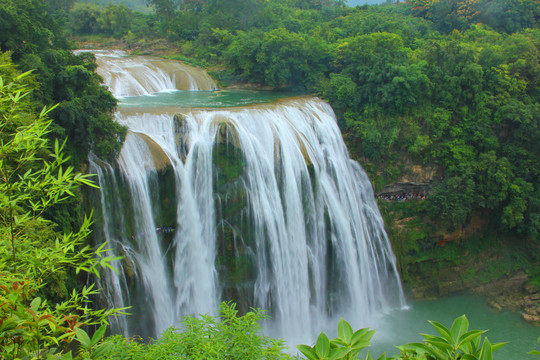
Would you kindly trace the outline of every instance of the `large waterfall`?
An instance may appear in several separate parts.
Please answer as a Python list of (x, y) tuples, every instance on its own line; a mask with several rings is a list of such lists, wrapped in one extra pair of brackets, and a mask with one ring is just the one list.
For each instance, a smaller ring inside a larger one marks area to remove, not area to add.
[[(117, 121), (128, 126), (129, 132), (117, 163), (109, 164), (91, 156), (92, 168), (98, 175), (101, 192), (97, 221), (102, 226), (96, 231), (124, 260), (117, 264), (117, 271), (104, 274), (103, 283), (108, 300), (115, 306), (131, 306), (132, 316), (120, 319), (114, 325), (127, 335), (155, 336), (187, 314), (214, 313), (222, 300), (235, 300), (243, 312), (254, 306), (266, 309), (271, 317), (265, 327), (270, 334), (295, 341), (308, 341), (329, 322), (343, 317), (359, 325), (371, 314), (404, 304), (394, 258), (369, 180), (360, 166), (349, 158), (331, 107), (317, 98), (295, 97), (271, 103), (220, 109), (179, 107), (162, 111), (122, 108), (117, 115)], [(115, 94), (124, 86), (104, 75)], [(161, 91), (155, 87), (145, 93)]]

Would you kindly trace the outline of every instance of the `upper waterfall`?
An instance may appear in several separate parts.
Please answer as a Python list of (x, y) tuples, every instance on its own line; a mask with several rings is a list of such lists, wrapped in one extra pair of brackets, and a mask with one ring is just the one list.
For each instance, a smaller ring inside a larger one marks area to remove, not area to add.
[(154, 57), (128, 56), (124, 51), (94, 51), (98, 65), (98, 72), (115, 97), (121, 97), (147, 95), (163, 91), (180, 90), (188, 90), (192, 91), (203, 90), (214, 90), (218, 87), (211, 77), (203, 70), (175, 61)]

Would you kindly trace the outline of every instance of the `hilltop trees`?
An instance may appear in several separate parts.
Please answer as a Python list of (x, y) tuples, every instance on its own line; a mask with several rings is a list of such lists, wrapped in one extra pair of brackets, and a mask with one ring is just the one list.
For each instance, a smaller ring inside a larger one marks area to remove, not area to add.
[(477, 23), (483, 23), (498, 31), (509, 33), (513, 33), (528, 28), (538, 27), (537, 23), (540, 13), (540, 6), (537, 1), (531, 0), (420, 0), (412, 0), (412, 7), (413, 14), (432, 20), (439, 31), (448, 33), (455, 29), (464, 30)]
[(110, 3), (103, 7), (89, 3), (77, 3), (69, 10), (70, 26), (75, 33), (83, 35), (94, 34), (102, 34), (119, 37), (128, 33), (135, 15), (134, 11), (122, 4), (114, 5)]
[(87, 55), (80, 56), (73, 54), (65, 35), (61, 17), (54, 17), (48, 13), (48, 2), (33, 0), (1, 0), (0, 5), (0, 48), (2, 52), (11, 51), (13, 60), (23, 72), (32, 70), (36, 80), (37, 87), (31, 96), (37, 107), (58, 105), (50, 114), (54, 125), (50, 135), (62, 140), (68, 135), (67, 151), (77, 163), (85, 159), (89, 150), (93, 150), (104, 158), (113, 159), (119, 151), (126, 131), (111, 119), (117, 103), (104, 86), (100, 85), (101, 79), (95, 72), (96, 65), (92, 58)]

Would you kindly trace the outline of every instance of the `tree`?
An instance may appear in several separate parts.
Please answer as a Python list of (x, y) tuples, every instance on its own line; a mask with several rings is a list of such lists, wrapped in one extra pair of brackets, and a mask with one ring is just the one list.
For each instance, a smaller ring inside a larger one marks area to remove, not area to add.
[(292, 356), (285, 353), (283, 341), (260, 335), (261, 328), (260, 321), (267, 317), (261, 309), (255, 309), (240, 317), (235, 304), (223, 302), (220, 306), (218, 316), (202, 315), (198, 317), (190, 316), (185, 317), (182, 322), (182, 331), (171, 327), (163, 333), (159, 339), (144, 345), (133, 339), (126, 339), (121, 336), (113, 337), (114, 345), (110, 347), (110, 351), (104, 355), (104, 359), (121, 359), (132, 358), (148, 360), (158, 359), (178, 359), (241, 360), (245, 359), (262, 360), (293, 360)]
[(123, 4), (114, 5), (109, 3), (104, 8), (92, 3), (76, 3), (70, 11), (69, 16), (71, 29), (76, 33), (85, 35), (90, 34), (104, 34), (118, 37), (122, 36), (128, 32), (135, 13), (129, 8)]
[[(91, 217), (85, 218), (79, 231), (67, 234), (57, 234), (54, 222), (44, 219), (45, 212), (53, 206), (67, 201), (81, 185), (94, 186), (87, 175), (75, 173), (72, 167), (64, 167), (67, 159), (63, 153), (64, 145), (56, 141), (51, 152), (46, 137), (50, 129), (51, 121), (46, 117), (53, 108), (45, 108), (39, 113), (35, 113), (33, 105), (28, 101), (32, 82), (30, 73), (18, 73), (7, 56), (2, 55), (0, 65), (0, 274), (0, 351), (4, 359), (31, 358), (43, 358), (61, 351), (62, 344), (70, 342), (76, 335), (76, 329), (86, 325), (102, 322), (117, 310), (93, 310), (89, 305), (91, 296), (97, 293), (93, 285), (68, 293), (64, 281), (68, 275), (74, 275), (82, 271), (99, 276), (97, 265), (108, 266), (115, 258), (105, 256), (104, 245), (95, 250), (84, 243), (90, 231)], [(45, 288), (64, 288), (63, 300), (51, 306), (43, 295)]]
[(112, 159), (116, 157), (125, 137), (126, 129), (113, 121), (113, 114), (116, 107), (116, 102), (108, 90), (100, 84), (102, 79), (95, 72), (97, 66), (93, 56), (83, 55), (75, 55), (65, 37), (62, 23), (48, 14), (45, 2), (34, 0), (1, 0), (0, 5), (0, 48), (2, 52), (11, 51), (13, 60), (23, 72), (32, 70), (38, 85), (30, 96), (38, 109), (44, 106), (50, 107), (55, 104), (61, 104), (50, 115), (54, 122), (49, 136), (63, 140), (69, 135), (66, 149), (72, 156), (73, 163), (79, 164), (87, 158), (88, 151), (93, 150), (99, 152), (100, 157)]
[(85, 35), (94, 34), (100, 33), (100, 27), (99, 20), (102, 14), (102, 8), (95, 4), (87, 3), (79, 3), (81, 2), (75, 4), (69, 13), (69, 22), (70, 26), (74, 33), (79, 34)]

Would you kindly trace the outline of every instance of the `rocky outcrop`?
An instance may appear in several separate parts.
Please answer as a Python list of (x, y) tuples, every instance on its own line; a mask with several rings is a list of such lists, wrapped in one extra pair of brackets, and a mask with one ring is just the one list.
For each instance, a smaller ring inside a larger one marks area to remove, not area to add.
[(169, 159), (167, 155), (159, 145), (152, 139), (148, 135), (140, 133), (136, 133), (136, 135), (140, 136), (146, 143), (154, 161), (155, 167), (158, 171), (162, 170), (171, 165)]
[(388, 196), (406, 194), (413, 194), (424, 195), (424, 196), (429, 194), (432, 188), (432, 184), (430, 182), (424, 183), (420, 183), (407, 182), (403, 183), (395, 183), (385, 186), (376, 196)]
[(440, 180), (439, 173), (437, 167), (428, 165), (421, 165), (415, 164), (409, 159), (403, 159), (404, 170), (403, 174), (393, 183), (385, 186), (382, 190), (378, 192), (377, 196), (389, 196), (406, 194), (429, 195), (433, 187), (433, 184)]
[(489, 306), (493, 311), (499, 312), (503, 310), (508, 310), (521, 313), (523, 320), (540, 327), (540, 288), (529, 282), (529, 278), (527, 274), (521, 271), (503, 277), (488, 283), (480, 283), (477, 278), (469, 279), (463, 279), (463, 268), (455, 266), (449, 266), (441, 269), (438, 273), (434, 274), (428, 279), (418, 282), (411, 290), (411, 294), (414, 298), (419, 299), (436, 298), (446, 296), (456, 293), (463, 292), (481, 296), (486, 298)]
[(471, 293), (488, 297), (488, 303), (491, 309), (495, 311), (500, 311), (504, 309), (508, 309), (512, 311), (520, 312), (524, 321), (540, 326), (540, 288), (537, 286), (528, 282), (528, 276), (524, 273), (520, 272), (516, 274), (470, 290)]

